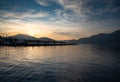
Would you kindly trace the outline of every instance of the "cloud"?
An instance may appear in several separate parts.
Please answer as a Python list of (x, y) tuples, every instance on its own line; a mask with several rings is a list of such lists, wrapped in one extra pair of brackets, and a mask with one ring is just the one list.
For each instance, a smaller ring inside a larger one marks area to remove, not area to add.
[[(66, 37), (64, 39), (77, 39), (81, 37), (85, 37), (85, 36), (88, 36), (88, 34), (87, 35), (85, 29), (82, 28), (74, 28), (74, 27), (67, 28), (63, 30), (63, 29), (56, 30), (52, 33), (53, 35), (59, 36), (59, 39), (60, 37)], [(88, 32), (87, 33), (88, 33)]]
[(63, 8), (67, 10), (71, 10), (80, 15), (82, 15), (81, 9), (82, 3), (82, 1), (80, 0), (60, 0), (56, 1), (62, 6), (63, 6)]
[(56, 34), (60, 36), (67, 36), (72, 38), (73, 37), (80, 37), (78, 33), (76, 33), (68, 31), (64, 32), (65, 31), (61, 32), (53, 32)]
[(118, 0), (103, 0), (105, 1), (101, 0), (57, 0), (57, 3), (61, 5), (64, 9), (63, 11), (67, 11), (70, 10), (74, 12), (75, 14), (73, 15), (77, 15), (79, 19), (80, 18), (82, 20), (86, 20), (89, 16), (89, 18), (94, 16), (94, 18), (103, 17), (106, 15), (107, 16), (109, 14), (118, 13), (120, 8), (119, 3), (120, 5), (120, 1)]
[(83, 7), (83, 10), (81, 11), (85, 14), (90, 15), (100, 16), (100, 15), (104, 16), (105, 14), (109, 15), (108, 14), (116, 13), (120, 11), (118, 9), (120, 8), (119, 3), (120, 5), (120, 1), (118, 0), (87, 0), (83, 1), (83, 5), (82, 3)]
[(50, 5), (49, 2), (51, 1), (47, 0), (35, 0), (37, 4), (38, 2), (39, 5), (46, 6)]
[(56, 7), (54, 11), (53, 9), (54, 16), (50, 14), (50, 16), (46, 19), (49, 20), (49, 22), (53, 22), (57, 24), (61, 24), (64, 25), (68, 24), (69, 26), (71, 24), (76, 25), (73, 23), (77, 23), (85, 20), (86, 19), (86, 15), (85, 17), (84, 15), (80, 13), (79, 5), (79, 1), (77, 0), (35, 0), (36, 2), (43, 6), (47, 6), (52, 7), (53, 6), (52, 3), (53, 3), (58, 6), (58, 5), (63, 7), (62, 9), (61, 7), (59, 8)]
[(14, 18), (18, 19), (29, 18), (36, 18), (47, 17), (48, 15), (48, 13), (44, 12), (16, 12), (2, 11), (1, 9), (0, 13), (0, 17), (3, 18), (3, 17), (6, 18)]
[(63, 9), (56, 9), (55, 12), (57, 16), (56, 17), (55, 19), (54, 17), (54, 21), (56, 18), (56, 22), (58, 23), (62, 23), (74, 25), (78, 25), (83, 22), (86, 21), (86, 20), (88, 16), (83, 13), (83, 11), (85, 8), (83, 6), (83, 0), (56, 0), (56, 3), (62, 6)]

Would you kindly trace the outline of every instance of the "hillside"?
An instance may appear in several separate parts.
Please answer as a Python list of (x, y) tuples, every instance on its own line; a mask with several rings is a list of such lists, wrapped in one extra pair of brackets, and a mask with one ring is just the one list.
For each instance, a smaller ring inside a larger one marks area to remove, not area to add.
[(117, 30), (117, 31), (107, 34), (102, 33), (95, 35), (89, 36), (91, 37), (82, 38), (78, 40), (79, 43), (83, 43), (96, 44), (116, 44), (116, 45), (120, 44), (120, 30)]

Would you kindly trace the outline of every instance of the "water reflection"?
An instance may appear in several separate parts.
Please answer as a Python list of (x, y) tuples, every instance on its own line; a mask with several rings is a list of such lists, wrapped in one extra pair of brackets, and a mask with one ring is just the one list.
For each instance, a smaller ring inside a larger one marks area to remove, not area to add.
[(116, 49), (112, 49), (108, 47), (105, 47), (93, 45), (86, 45), (82, 44), (80, 45), (72, 46), (68, 46), (42, 47), (0, 47), (0, 78), (2, 78), (0, 81), (3, 82), (107, 82), (120, 81), (119, 77), (120, 75), (120, 70), (119, 72), (120, 67), (119, 62), (120, 62), (119, 51), (116, 51)]

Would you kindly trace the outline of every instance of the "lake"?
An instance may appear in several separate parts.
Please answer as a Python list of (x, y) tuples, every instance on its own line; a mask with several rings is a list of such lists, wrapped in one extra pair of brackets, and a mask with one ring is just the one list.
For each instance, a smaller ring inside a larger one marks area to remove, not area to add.
[(81, 44), (79, 45), (59, 46), (52, 46), (44, 47), (46, 46), (30, 47), (7, 47), (9, 46), (0, 47), (0, 82), (120, 82), (120, 53), (119, 49), (107, 47), (105, 46), (90, 45), (88, 44)]

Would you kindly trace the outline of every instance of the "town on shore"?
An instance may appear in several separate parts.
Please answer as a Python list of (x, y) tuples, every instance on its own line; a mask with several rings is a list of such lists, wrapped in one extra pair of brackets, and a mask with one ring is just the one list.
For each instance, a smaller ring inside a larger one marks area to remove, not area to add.
[(69, 43), (67, 42), (54, 40), (46, 37), (40, 38), (36, 38), (31, 36), (20, 34), (17, 35), (9, 37), (5, 36), (0, 36), (0, 46), (55, 46), (60, 45), (58, 46), (63, 45), (78, 45), (75, 43)]

